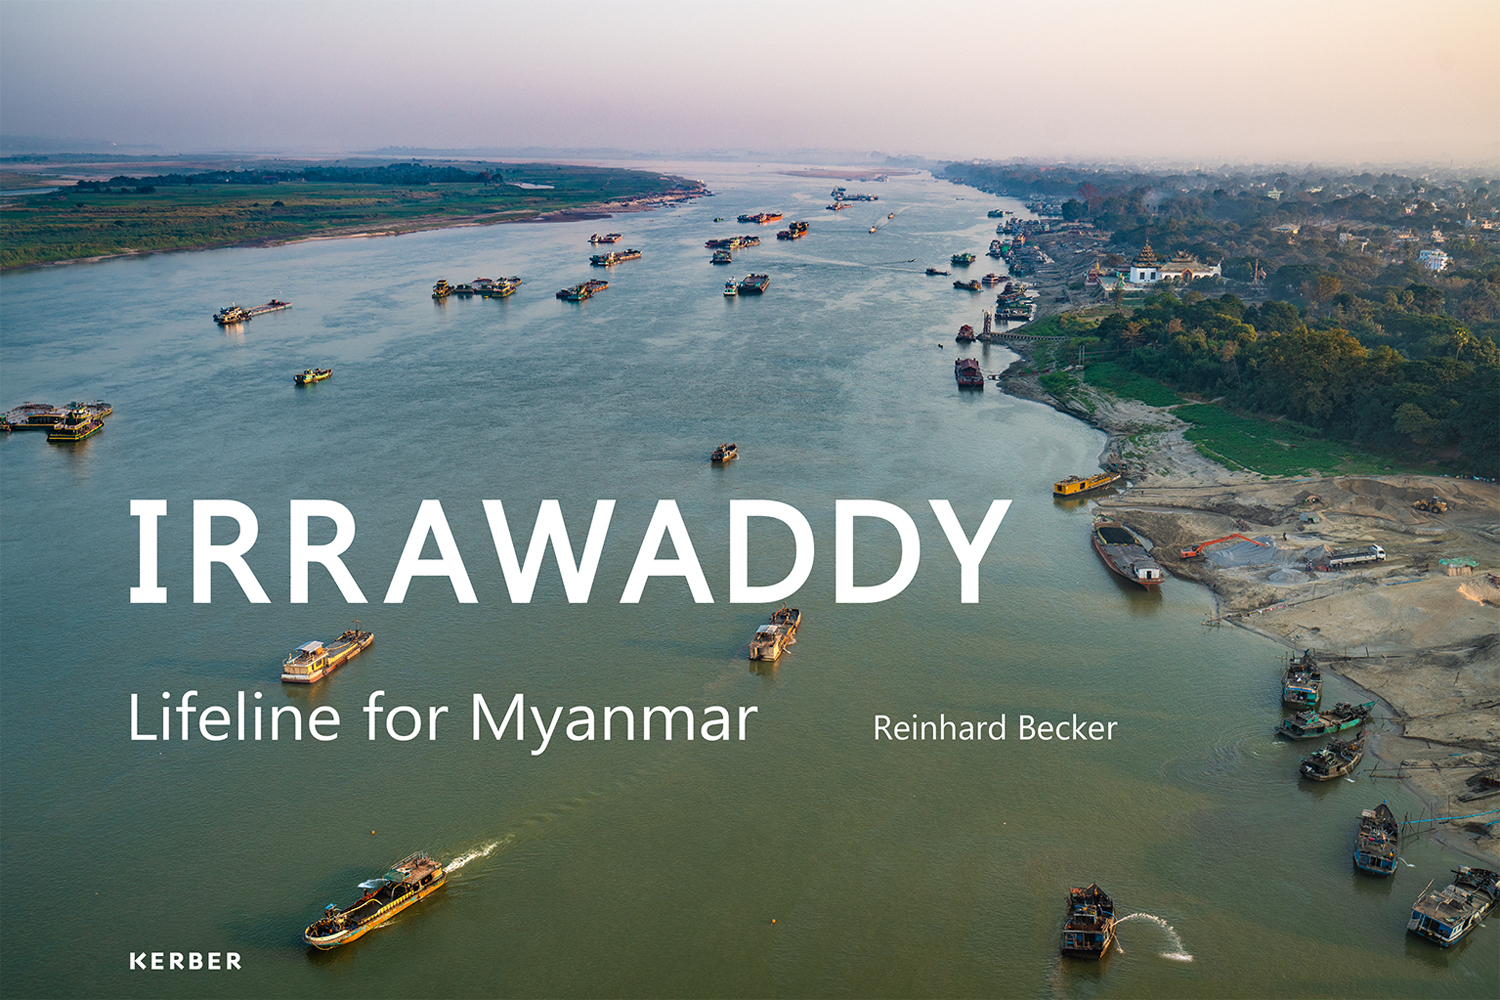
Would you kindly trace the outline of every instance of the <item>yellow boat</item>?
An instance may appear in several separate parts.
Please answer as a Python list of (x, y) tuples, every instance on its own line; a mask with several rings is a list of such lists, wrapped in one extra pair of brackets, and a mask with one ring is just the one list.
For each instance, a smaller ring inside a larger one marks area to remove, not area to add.
[(1104, 488), (1114, 484), (1122, 478), (1122, 474), (1117, 472), (1103, 472), (1089, 477), (1073, 476), (1054, 484), (1054, 496), (1069, 497)]
[(352, 942), (388, 920), (402, 910), (432, 893), (445, 884), (447, 873), (443, 866), (427, 855), (419, 852), (396, 863), (385, 874), (359, 884), (366, 894), (344, 910), (331, 903), (325, 908), (324, 915), (304, 930), (304, 941), (315, 948), (327, 950)]

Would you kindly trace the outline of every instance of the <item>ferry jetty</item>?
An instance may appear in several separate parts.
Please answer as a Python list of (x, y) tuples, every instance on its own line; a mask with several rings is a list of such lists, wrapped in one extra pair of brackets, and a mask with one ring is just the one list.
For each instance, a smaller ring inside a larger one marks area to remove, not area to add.
[(261, 305), (250, 307), (240, 307), (233, 304), (218, 311), (213, 317), (214, 321), (221, 326), (243, 323), (257, 316), (290, 308), (291, 303), (273, 299)]
[(320, 641), (307, 642), (293, 650), (284, 662), (281, 677), (282, 682), (310, 684), (317, 682), (369, 647), (373, 641), (373, 633), (359, 629), (357, 620), (354, 629), (346, 630), (334, 641), (326, 644)]
[(594, 279), (556, 292), (556, 298), (567, 301), (585, 301), (608, 287), (608, 281)]
[(294, 375), (294, 382), (299, 385), (306, 385), (325, 380), (331, 376), (333, 370), (324, 368), (310, 368)]
[(1063, 930), (1060, 951), (1063, 956), (1094, 959), (1101, 959), (1108, 951), (1115, 938), (1115, 918), (1113, 901), (1095, 883), (1086, 888), (1069, 888), (1068, 911)]
[(360, 883), (365, 892), (357, 901), (343, 909), (332, 903), (325, 907), (322, 917), (305, 929), (303, 939), (308, 945), (321, 950), (329, 950), (352, 942), (443, 886), (447, 877), (446, 868), (425, 853), (417, 852), (392, 865), (384, 874)]
[(611, 266), (623, 262), (642, 258), (641, 251), (634, 249), (627, 249), (623, 251), (612, 251), (604, 254), (591, 256), (590, 263), (594, 266)]

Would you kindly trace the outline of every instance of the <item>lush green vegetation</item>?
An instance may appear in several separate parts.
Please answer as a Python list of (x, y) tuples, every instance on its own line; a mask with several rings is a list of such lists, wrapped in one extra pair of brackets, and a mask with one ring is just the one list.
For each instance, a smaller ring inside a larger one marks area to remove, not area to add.
[(610, 199), (644, 197), (697, 188), (695, 182), (644, 171), (548, 164), (380, 165), (347, 163), (290, 169), (257, 169), (111, 178), (107, 181), (85, 181), (53, 193), (10, 199), (0, 206), (0, 262), (5, 268), (133, 251), (199, 248), (265, 240), (282, 240), (331, 231), (415, 228), (468, 219), (500, 221), (593, 204)]
[(1086, 378), (1089, 383), (1108, 390), (1118, 397), (1138, 400), (1152, 406), (1163, 407), (1175, 406), (1186, 402), (1183, 397), (1167, 388), (1157, 381), (1140, 375), (1113, 362), (1094, 362), (1086, 366)]
[(1200, 453), (1232, 468), (1238, 467), (1268, 475), (1288, 476), (1314, 474), (1356, 473), (1375, 474), (1404, 471), (1439, 471), (1411, 460), (1376, 454), (1339, 442), (1319, 437), (1311, 428), (1301, 427), (1293, 422), (1258, 419), (1229, 411), (1221, 406), (1209, 404), (1191, 404), (1176, 408), (1174, 414), (1194, 425), (1183, 435), (1197, 446)]

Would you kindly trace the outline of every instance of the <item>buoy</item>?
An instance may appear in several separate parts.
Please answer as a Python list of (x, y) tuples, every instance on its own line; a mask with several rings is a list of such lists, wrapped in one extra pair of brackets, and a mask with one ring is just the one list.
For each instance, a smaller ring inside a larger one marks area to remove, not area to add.
[(375, 835), (376, 831), (372, 829), (371, 834), (371, 835)]
[(775, 918), (772, 918), (771, 923), (773, 924), (777, 923), (776, 922)]

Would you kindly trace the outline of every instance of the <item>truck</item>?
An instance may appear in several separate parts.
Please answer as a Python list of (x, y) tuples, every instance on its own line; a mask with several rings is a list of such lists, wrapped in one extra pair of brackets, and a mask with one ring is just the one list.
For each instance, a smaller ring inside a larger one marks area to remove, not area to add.
[(1384, 561), (1386, 556), (1382, 546), (1372, 544), (1361, 548), (1332, 551), (1322, 562), (1322, 566), (1328, 569), (1337, 569), (1372, 562)]

